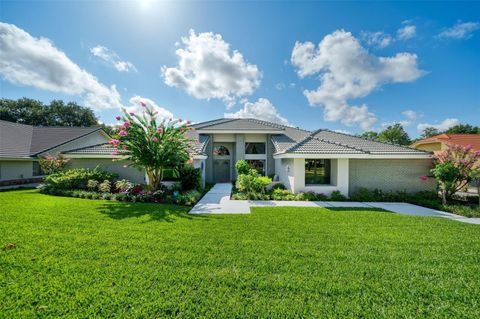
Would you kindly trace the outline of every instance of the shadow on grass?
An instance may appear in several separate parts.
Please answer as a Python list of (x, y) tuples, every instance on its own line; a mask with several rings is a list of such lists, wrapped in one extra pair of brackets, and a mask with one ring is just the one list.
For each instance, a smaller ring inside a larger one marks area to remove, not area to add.
[(382, 212), (391, 213), (391, 212), (380, 208), (376, 208), (372, 207), (373, 208), (361, 207), (325, 207), (326, 210), (331, 211), (335, 211), (339, 212), (344, 211), (358, 211), (377, 212)]
[(192, 208), (185, 206), (181, 206), (164, 204), (142, 203), (109, 202), (104, 202), (98, 209), (99, 212), (106, 215), (111, 218), (119, 220), (129, 218), (137, 218), (145, 216), (150, 216), (149, 222), (150, 221), (174, 222), (177, 218), (183, 218), (191, 220), (201, 218), (205, 218), (205, 216), (193, 215), (188, 214), (188, 211)]

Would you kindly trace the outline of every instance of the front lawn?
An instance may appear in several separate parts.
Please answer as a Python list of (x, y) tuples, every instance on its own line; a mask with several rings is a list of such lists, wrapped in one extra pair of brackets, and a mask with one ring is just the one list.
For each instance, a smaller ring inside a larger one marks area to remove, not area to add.
[(225, 215), (189, 216), (186, 207), (67, 198), (39, 194), (34, 190), (0, 192), (0, 275), (0, 317), (9, 318), (54, 317), (102, 317), (147, 318), (173, 316), (185, 318), (208, 317), (228, 318), (241, 317), (363, 317), (374, 318), (415, 317), (480, 318), (480, 226), (461, 223), (440, 218), (403, 216), (392, 213), (362, 209), (284, 208), (254, 208), (251, 215)]

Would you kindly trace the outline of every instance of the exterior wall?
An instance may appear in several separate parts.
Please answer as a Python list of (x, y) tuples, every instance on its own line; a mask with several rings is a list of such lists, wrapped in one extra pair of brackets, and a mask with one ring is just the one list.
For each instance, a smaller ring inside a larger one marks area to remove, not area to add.
[[(234, 165), (239, 160), (244, 159), (245, 155), (245, 135), (243, 134), (235, 134), (235, 150)], [(237, 180), (237, 174), (235, 169), (234, 168), (233, 175), (233, 179)]]
[(268, 135), (267, 138), (267, 176), (270, 176), (276, 174), (275, 164), (276, 162), (273, 157), (273, 155), (275, 152), (274, 146), (272, 141), (271, 140), (270, 135)]
[(209, 134), (209, 141), (205, 149), (205, 152), (207, 156), (207, 158), (205, 162), (205, 178), (206, 182), (211, 183), (213, 182), (213, 136)]
[(445, 148), (441, 142), (436, 142), (438, 143), (429, 143), (416, 145), (415, 148), (421, 150), (433, 152), (436, 152), (444, 150)]
[(200, 169), (201, 173), (201, 180), (202, 188), (206, 187), (205, 186), (205, 182), (206, 178), (205, 171), (206, 161), (203, 159), (194, 159), (193, 162), (193, 167), (198, 168)]
[(425, 182), (420, 180), (420, 176), (425, 175), (429, 175), (432, 164), (432, 160), (428, 159), (350, 159), (349, 184), (350, 194), (362, 187), (370, 189), (380, 189), (386, 191), (398, 190), (402, 191), (413, 192), (425, 190), (432, 190), (436, 187), (433, 178)]
[(55, 155), (61, 152), (69, 151), (70, 150), (89, 146), (107, 143), (110, 139), (103, 133), (98, 131), (96, 132), (78, 139), (73, 141), (57, 147), (46, 152), (43, 154), (50, 154)]
[(93, 158), (72, 158), (68, 164), (70, 168), (88, 168), (93, 169), (98, 165), (100, 169), (111, 172), (119, 174), (119, 179), (126, 179), (131, 181), (135, 183), (145, 183), (145, 172), (132, 167), (125, 168), (122, 166), (126, 163), (117, 161), (113, 163), (111, 159)]
[(0, 160), (0, 181), (11, 180), (33, 178), (33, 160), (31, 161), (27, 160), (23, 161), (20, 160), (16, 161), (6, 161)]
[(292, 190), (293, 188), (294, 183), (293, 168), (294, 163), (293, 159), (275, 159), (275, 175), (277, 175), (279, 179), (279, 181), (283, 183), (287, 189)]

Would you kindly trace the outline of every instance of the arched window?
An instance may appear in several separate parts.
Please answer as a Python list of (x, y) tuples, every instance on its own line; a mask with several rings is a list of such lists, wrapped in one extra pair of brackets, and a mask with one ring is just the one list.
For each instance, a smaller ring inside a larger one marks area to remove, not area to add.
[(218, 146), (214, 146), (213, 153), (213, 155), (218, 156), (229, 156), (230, 154), (228, 148), (222, 145)]

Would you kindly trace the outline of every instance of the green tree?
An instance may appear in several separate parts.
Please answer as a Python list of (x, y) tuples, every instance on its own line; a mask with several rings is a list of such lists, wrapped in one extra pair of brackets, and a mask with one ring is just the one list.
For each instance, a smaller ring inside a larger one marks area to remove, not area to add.
[(412, 143), (408, 134), (400, 123), (396, 123), (396, 124), (388, 126), (387, 128), (378, 134), (378, 139), (379, 141), (391, 143), (403, 145), (408, 145)]
[(86, 127), (99, 125), (97, 118), (91, 109), (79, 105), (74, 102), (70, 102), (66, 104), (60, 100), (53, 100), (49, 105), (45, 105), (41, 101), (25, 98), (16, 100), (6, 99), (0, 99), (0, 119), (19, 123), (37, 126), (73, 126)]
[(112, 155), (121, 155), (121, 160), (130, 161), (132, 166), (145, 169), (148, 179), (148, 185), (154, 189), (158, 189), (163, 178), (165, 168), (178, 168), (186, 163), (189, 158), (189, 150), (193, 147), (185, 133), (189, 128), (180, 120), (168, 120), (157, 121), (157, 117), (155, 112), (142, 104), (145, 108), (142, 114), (129, 113), (123, 108), (123, 117), (117, 117), (117, 120), (123, 120), (123, 124), (118, 133), (119, 138), (110, 140), (110, 144), (117, 149)]
[(428, 138), (441, 134), (439, 130), (433, 127), (426, 127), (423, 131), (421, 136), (422, 140), (424, 138)]
[(445, 133), (450, 134), (480, 134), (480, 127), (473, 126), (468, 124), (459, 124), (448, 129)]
[(378, 133), (374, 131), (366, 131), (359, 135), (360, 137), (372, 140), (377, 140), (378, 138)]

